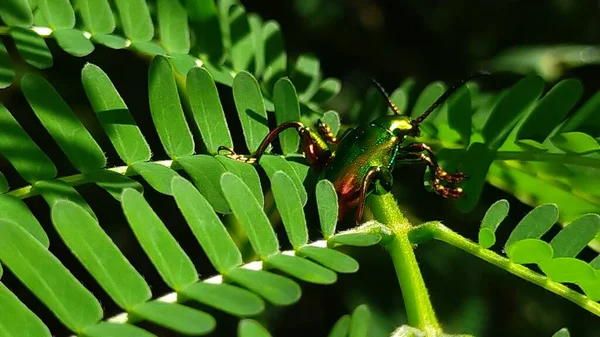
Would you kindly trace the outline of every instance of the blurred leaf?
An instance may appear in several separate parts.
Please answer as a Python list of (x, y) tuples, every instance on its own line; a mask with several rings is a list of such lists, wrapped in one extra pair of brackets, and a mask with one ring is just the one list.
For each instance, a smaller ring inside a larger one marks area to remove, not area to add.
[(559, 134), (551, 138), (551, 143), (561, 150), (566, 152), (580, 155), (587, 154), (600, 151), (600, 146), (597, 140), (588, 135), (584, 133), (578, 132), (568, 132)]
[(268, 257), (267, 263), (270, 266), (299, 279), (307, 282), (319, 284), (331, 284), (336, 282), (338, 276), (333, 271), (308, 260), (295, 256), (280, 254), (276, 254)]
[(0, 2), (0, 16), (6, 25), (11, 26), (31, 26), (33, 22), (33, 17), (32, 12), (27, 0), (8, 0)]
[(150, 186), (159, 192), (168, 195), (172, 195), (171, 186), (171, 182), (174, 178), (179, 176), (175, 170), (160, 164), (152, 162), (138, 162), (131, 165), (132, 169), (143, 177)]
[(363, 304), (355, 309), (352, 314), (351, 317), (350, 327), (348, 337), (365, 337), (369, 336), (369, 332), (371, 323), (371, 313), (367, 305)]
[(95, 34), (92, 36), (92, 40), (100, 44), (113, 49), (121, 49), (125, 48), (129, 45), (130, 41), (122, 37), (117, 35), (103, 34)]
[(285, 74), (287, 63), (287, 55), (285, 51), (283, 39), (279, 24), (274, 21), (267, 21), (263, 28), (262, 35), (265, 45), (265, 71), (263, 75), (263, 85), (266, 93), (271, 93), (276, 80)]
[(315, 55), (309, 54), (310, 55), (301, 54), (298, 58), (290, 75), (292, 81), (300, 94), (299, 95), (300, 101), (305, 102), (314, 96), (318, 91), (322, 76), (320, 69), (320, 61)]
[(120, 323), (100, 322), (100, 323), (86, 327), (82, 332), (83, 336), (88, 337), (116, 337), (120, 336), (135, 337), (155, 337), (155, 335), (148, 332), (138, 327), (133, 325)]
[(559, 124), (578, 101), (583, 91), (583, 86), (578, 80), (568, 79), (560, 82), (553, 87), (537, 104), (529, 114), (517, 132), (516, 137), (517, 144), (523, 140), (527, 140), (534, 141), (541, 145), (555, 127)]
[(350, 326), (351, 320), (350, 315), (344, 315), (335, 323), (328, 335), (328, 337), (346, 337), (348, 334)]
[(261, 298), (256, 295), (252, 292), (227, 284), (214, 284), (199, 282), (187, 287), (181, 291), (182, 294), (198, 302), (215, 308), (235, 316), (252, 316), (258, 314), (265, 310), (265, 305)]
[[(16, 47), (20, 54), (26, 62), (34, 67), (41, 69), (50, 68), (53, 64), (53, 60), (52, 55), (46, 43), (45, 39), (35, 32), (27, 28), (13, 27), (10, 32), (12, 37), (15, 42)], [(4, 62), (0, 59), (0, 64)]]
[(89, 32), (93, 35), (98, 34), (109, 34), (113, 32), (115, 28), (115, 19), (108, 1), (104, 0), (77, 0), (77, 6), (78, 10), (82, 17), (84, 23)]
[(550, 244), (555, 251), (554, 257), (574, 257), (581, 252), (600, 230), (600, 215), (596, 214), (587, 214), (576, 219), (568, 224), (551, 240)]
[(185, 119), (178, 92), (176, 83), (172, 69), (166, 58), (157, 55), (150, 64), (149, 75), (149, 85), (150, 107), (152, 118), (164, 148), (171, 158), (175, 158), (192, 154), (194, 150), (194, 144), (191, 133)]
[(327, 78), (321, 82), (320, 82), (319, 86), (315, 94), (310, 100), (318, 104), (323, 104), (328, 102), (340, 92), (341, 88), (341, 83), (338, 79), (332, 78)]
[(75, 15), (70, 3), (69, 0), (37, 0), (38, 9), (44, 19), (52, 29), (69, 29), (74, 27), (75, 23)]
[(22, 128), (21, 126), (5, 107), (0, 102), (0, 123), (2, 126), (3, 134), (0, 138), (0, 152), (11, 164), (25, 181), (32, 183), (41, 180), (49, 180), (54, 178), (57, 174), (57, 170), (50, 158), (44, 153)]
[(301, 247), (298, 251), (298, 255), (307, 257), (317, 262), (322, 265), (339, 273), (353, 273), (357, 271), (359, 267), (358, 262), (351, 257), (334, 249), (310, 246)]
[[(290, 80), (286, 78), (283, 78), (278, 80), (275, 84), (273, 91), (275, 110), (275, 114), (277, 125), (281, 125), (286, 122), (293, 121), (297, 122), (300, 121), (300, 108), (297, 95), (294, 86)], [(298, 149), (300, 139), (297, 130), (292, 128), (279, 133), (279, 141), (284, 155), (291, 153), (295, 153)]]
[(544, 204), (535, 208), (526, 215), (517, 225), (511, 233), (505, 245), (506, 248), (515, 243), (521, 240), (528, 239), (535, 239), (539, 238), (551, 228), (555, 224), (558, 219), (558, 207), (554, 204)]
[(544, 241), (537, 239), (523, 239), (506, 247), (506, 252), (508, 256), (514, 263), (521, 264), (525, 264), (540, 263), (549, 260), (553, 257), (553, 247)]
[(254, 43), (248, 18), (242, 5), (235, 3), (229, 11), (228, 19), (230, 24), (231, 50), (231, 58), (234, 71), (242, 71), (246, 70), (252, 72), (254, 71)]
[(208, 201), (215, 210), (220, 213), (225, 214), (231, 213), (229, 206), (222, 193), (220, 185), (220, 177), (226, 171), (222, 164), (212, 156), (204, 155), (197, 155), (195, 156), (181, 157), (177, 159), (177, 163), (181, 165), (187, 174), (190, 176), (196, 187)]
[(332, 134), (337, 136), (341, 125), (340, 118), (339, 114), (337, 112), (333, 111), (329, 110), (331, 111), (326, 111), (321, 118), (321, 121), (325, 124), (329, 126)]
[(528, 76), (518, 82), (495, 104), (493, 109), (482, 130), (482, 135), (487, 145), (492, 149), (498, 149), (508, 136), (510, 132), (516, 125), (527, 109), (542, 93), (544, 86), (544, 82), (539, 76)]
[(217, 14), (217, 8), (214, 0), (184, 0), (189, 17), (190, 25), (196, 41), (193, 47), (192, 53), (196, 56), (203, 58), (203, 60), (208, 60), (219, 63), (223, 55), (223, 36)]
[[(446, 85), (442, 82), (437, 81), (431, 83), (423, 89), (416, 101), (410, 115), (412, 118), (416, 118), (420, 116), (446, 91)], [(426, 123), (434, 119), (436, 115), (442, 107), (438, 107), (425, 121)]]
[[(260, 89), (256, 80), (249, 72), (241, 71), (235, 76), (233, 84), (233, 94), (236, 107), (241, 122), (246, 144), (250, 152), (254, 153), (258, 148), (263, 139), (269, 132), (267, 116), (265, 109), (264, 103)], [(270, 146), (266, 149), (269, 150)]]
[(131, 44), (131, 48), (142, 53), (148, 54), (152, 56), (160, 55), (161, 56), (167, 56), (167, 51), (159, 44), (153, 41), (136, 41)]
[(195, 122), (201, 133), (202, 138), (209, 152), (213, 154), (217, 153), (219, 146), (233, 147), (233, 143), (222, 106), (220, 102), (218, 92), (214, 81), (208, 71), (203, 68), (193, 67), (187, 75), (187, 88), (190, 104)]
[(261, 206), (245, 183), (237, 176), (228, 172), (222, 175), (221, 180), (221, 186), (226, 199), (239, 222), (246, 233), (251, 244), (254, 250), (261, 258), (265, 258), (275, 253), (279, 250), (279, 244), (277, 238), (269, 221)]
[(24, 283), (31, 292), (46, 305), (59, 320), (72, 331), (78, 331), (96, 322), (102, 318), (102, 310), (99, 303), (93, 295), (85, 288), (75, 278), (54, 255), (18, 225), (12, 221), (0, 218), (0, 260), (20, 281)]
[(561, 127), (558, 133), (565, 133), (578, 131), (590, 134), (596, 136), (600, 135), (600, 92), (598, 92), (589, 99), (571, 116), (567, 120)]
[(328, 240), (328, 244), (337, 244), (351, 246), (371, 246), (377, 244), (382, 238), (379, 234), (369, 233), (342, 233), (331, 236)]
[(75, 29), (62, 29), (58, 30), (54, 30), (52, 34), (61, 48), (68, 53), (75, 56), (80, 57), (86, 56), (91, 53), (94, 49), (94, 45), (85, 37), (82, 31)]
[(156, 301), (144, 303), (134, 308), (133, 312), (142, 318), (180, 333), (188, 335), (200, 335), (207, 334), (215, 328), (216, 322), (214, 318), (208, 314), (198, 310), (176, 303), (167, 303)]
[(254, 320), (250, 319), (244, 319), (240, 321), (238, 332), (238, 337), (271, 337), (271, 334), (258, 322)]
[(477, 204), (481, 195), (488, 171), (495, 158), (495, 153), (482, 143), (472, 143), (467, 150), (462, 159), (458, 167), (458, 171), (463, 172), (469, 176), (469, 179), (465, 180), (462, 184), (465, 196), (454, 201), (457, 208), (463, 212), (467, 212), (473, 209)]
[(552, 337), (570, 337), (570, 336), (569, 332), (567, 328), (563, 328), (561, 329), (555, 333)]
[(10, 86), (15, 78), (15, 71), (9, 54), (7, 50), (2, 41), (0, 41), (0, 89), (6, 88)]
[(493, 204), (490, 207), (486, 212), (481, 224), (481, 228), (479, 232), (479, 245), (486, 249), (487, 249), (493, 246), (496, 240), (495, 233), (497, 229), (502, 222), (508, 214), (509, 208), (509, 204), (507, 200), (503, 199), (497, 201)]
[(308, 236), (306, 220), (304, 214), (303, 205), (300, 196), (300, 192), (290, 177), (282, 171), (276, 171), (272, 177), (272, 189), (276, 205), (282, 219), (288, 238), (294, 249), (298, 249), (308, 242)]
[(51, 336), (50, 332), (39, 317), (37, 316), (10, 291), (4, 284), (0, 283), (0, 312), (11, 313), (8, 315), (0, 315), (0, 326), (2, 330), (3, 336), (9, 337), (26, 336), (47, 337)]
[(29, 104), (30, 104), (36, 115), (67, 156), (72, 164), (81, 172), (89, 172), (102, 168), (106, 165), (106, 161), (103, 150), (99, 146), (91, 135), (50, 83), (38, 75), (26, 74), (22, 80), (22, 89)]
[(0, 208), (2, 211), (0, 214), (0, 219), (7, 219), (13, 221), (27, 231), (32, 236), (42, 244), (45, 248), (49, 248), (49, 240), (47, 235), (41, 225), (23, 201), (15, 196), (8, 194), (0, 195)]
[(263, 22), (259, 15), (252, 13), (248, 13), (248, 21), (250, 28), (251, 37), (253, 46), (254, 62), (254, 72), (258, 78), (261, 76), (264, 70), (265, 66), (265, 42), (263, 39), (262, 31), (263, 29)]
[(322, 234), (325, 239), (329, 239), (335, 233), (337, 220), (338, 220), (338, 202), (337, 193), (332, 183), (327, 180), (320, 180), (316, 186), (316, 197)]
[(57, 202), (52, 208), (51, 216), (54, 226), (62, 239), (73, 254), (116, 303), (123, 309), (128, 310), (150, 299), (152, 294), (148, 285), (141, 276), (119, 250), (108, 235), (104, 232), (95, 219), (81, 207), (74, 203), (62, 200)]
[(150, 41), (154, 35), (154, 28), (146, 2), (143, 0), (114, 0), (121, 19), (121, 24), (126, 36), (133, 42), (137, 42)]
[(161, 43), (168, 50), (169, 54), (176, 53), (187, 54), (190, 49), (190, 37), (189, 28), (186, 10), (180, 0), (173, 1), (171, 0), (157, 0), (158, 24)]
[(305, 205), (308, 199), (307, 194), (302, 182), (293, 168), (290, 162), (286, 160), (282, 157), (277, 155), (265, 155), (260, 158), (260, 166), (264, 169), (273, 185), (274, 176), (277, 171), (282, 171), (288, 175), (292, 182), (300, 198), (302, 208)]
[(198, 280), (198, 274), (192, 262), (180, 246), (175, 238), (169, 232), (163, 223), (140, 193), (132, 189), (128, 189), (123, 192), (122, 199), (122, 207), (126, 218), (133, 232), (144, 251), (151, 261), (167, 285), (176, 291), (180, 291)]
[(471, 96), (468, 88), (466, 86), (457, 90), (447, 101), (447, 121), (450, 129), (456, 132), (460, 137), (460, 141), (467, 147), (470, 142), (471, 130), (472, 125), (471, 120), (472, 113)]
[(301, 288), (296, 282), (284, 276), (261, 270), (250, 270), (241, 268), (237, 268), (230, 271), (227, 275), (232, 281), (241, 285), (260, 295), (273, 304), (278, 305), (289, 305), (298, 301), (301, 296)]
[(125, 103), (112, 83), (109, 78), (103, 70), (93, 64), (87, 63), (82, 70), (82, 82), (88, 99), (102, 126), (121, 159), (128, 165), (142, 161), (148, 161), (151, 157), (151, 150), (143, 135), (133, 119)]
[(172, 180), (172, 191), (174, 195), (176, 203), (197, 240), (216, 270), (223, 274), (232, 269), (242, 264), (242, 257), (240, 252), (227, 230), (208, 202), (188, 180), (178, 177)]
[(593, 268), (585, 262), (577, 259), (566, 257), (562, 257), (541, 262), (539, 266), (543, 273), (547, 275), (552, 281), (563, 283), (577, 283), (590, 281), (595, 277)]
[(4, 175), (1, 171), (0, 174), (0, 194), (6, 193), (10, 188), (9, 184)]
[(90, 173), (86, 173), (85, 177), (110, 193), (112, 197), (119, 201), (121, 200), (121, 196), (123, 191), (128, 188), (134, 189), (143, 194), (143, 189), (142, 185), (138, 182), (119, 173), (109, 170), (100, 170)]

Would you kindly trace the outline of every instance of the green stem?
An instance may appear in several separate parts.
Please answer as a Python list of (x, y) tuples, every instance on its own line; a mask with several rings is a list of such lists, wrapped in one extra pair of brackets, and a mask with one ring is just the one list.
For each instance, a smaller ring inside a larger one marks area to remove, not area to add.
[(380, 222), (385, 224), (393, 231), (394, 239), (383, 245), (389, 252), (394, 265), (404, 300), (408, 320), (408, 324), (421, 330), (429, 335), (437, 335), (442, 332), (434, 312), (424, 280), (414, 254), (413, 247), (408, 237), (409, 231), (413, 228), (398, 208), (397, 203), (391, 193), (380, 196), (373, 195), (369, 197), (370, 207), (376, 219)]
[(427, 223), (412, 229), (408, 235), (412, 243), (420, 243), (432, 239), (442, 241), (454, 246), (501, 268), (515, 275), (571, 301), (596, 315), (600, 316), (600, 304), (562, 284), (550, 280), (545, 276), (541, 275), (522, 265), (516, 264), (512, 262), (507, 258), (500, 255), (490, 250), (486, 249), (454, 232), (437, 221), (432, 223)]

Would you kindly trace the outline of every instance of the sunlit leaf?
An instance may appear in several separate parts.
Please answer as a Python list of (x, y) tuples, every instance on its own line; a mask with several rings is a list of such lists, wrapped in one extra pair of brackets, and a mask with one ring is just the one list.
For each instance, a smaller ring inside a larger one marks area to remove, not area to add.
[(306, 244), (308, 240), (308, 236), (306, 220), (304, 214), (303, 205), (300, 197), (300, 193), (291, 178), (287, 174), (282, 171), (276, 171), (272, 178), (272, 189), (277, 207), (282, 219), (288, 237), (295, 250)]
[(265, 309), (265, 305), (262, 299), (252, 292), (227, 284), (214, 284), (199, 282), (187, 287), (181, 291), (184, 295), (200, 303), (207, 305), (236, 316), (252, 316), (260, 313)]
[(188, 54), (190, 47), (190, 38), (189, 29), (186, 11), (181, 1), (163, 0), (157, 0), (158, 23), (160, 38), (162, 45), (171, 53), (177, 53)]
[(0, 16), (4, 22), (9, 26), (28, 26), (32, 25), (33, 21), (33, 17), (32, 12), (27, 0), (11, 0), (0, 2)]
[(215, 319), (208, 314), (198, 310), (176, 303), (167, 303), (156, 301), (144, 303), (134, 308), (133, 312), (142, 318), (180, 333), (188, 335), (200, 335), (205, 334), (213, 330), (216, 325)]
[(504, 198), (494, 203), (486, 212), (481, 224), (481, 228), (479, 232), (479, 243), (484, 249), (488, 249), (489, 247), (493, 246), (496, 240), (495, 232), (501, 223), (506, 217), (508, 213), (509, 209), (509, 203)]
[(240, 322), (238, 329), (238, 337), (271, 337), (271, 334), (258, 322), (254, 320), (250, 319), (245, 319)]
[(320, 180), (316, 186), (316, 195), (319, 217), (321, 226), (321, 230), (325, 239), (329, 239), (335, 232), (338, 215), (338, 200), (335, 188), (331, 182), (327, 180)]
[(115, 28), (115, 19), (108, 1), (104, 0), (77, 0), (77, 7), (86, 27), (92, 35), (99, 34), (111, 34)]
[(558, 207), (554, 204), (545, 204), (535, 208), (524, 217), (517, 225), (511, 233), (504, 247), (508, 247), (514, 243), (524, 239), (535, 239), (539, 238), (551, 228), (555, 224), (558, 219)]
[(319, 284), (331, 284), (336, 282), (338, 276), (334, 272), (315, 263), (305, 259), (295, 256), (280, 254), (274, 254), (276, 255), (269, 256), (267, 261), (268, 265), (290, 275), (307, 282)]
[(43, 322), (14, 295), (4, 284), (0, 283), (0, 312), (11, 313), (7, 315), (0, 315), (0, 328), (4, 336), (9, 337), (26, 336), (49, 337), (51, 336), (50, 332)]
[(126, 36), (133, 42), (143, 41), (147, 41), (151, 40), (154, 34), (154, 28), (146, 2), (143, 0), (114, 0), (121, 19), (121, 23)]
[(576, 219), (568, 224), (551, 240), (550, 244), (553, 248), (555, 253), (554, 257), (574, 257), (581, 252), (600, 230), (600, 216), (596, 214), (587, 214)]
[(365, 337), (369, 336), (370, 327), (371, 323), (371, 313), (367, 305), (363, 304), (355, 309), (351, 315), (351, 319), (349, 331), (349, 337)]
[(257, 150), (262, 140), (269, 132), (267, 116), (261, 92), (256, 80), (249, 72), (241, 71), (235, 76), (233, 84), (233, 94), (236, 107), (241, 123), (247, 147), (253, 153)]
[(540, 269), (552, 280), (556, 282), (567, 283), (584, 283), (593, 280), (595, 276), (593, 268), (584, 261), (572, 258), (564, 257), (544, 261), (539, 264)]
[(328, 335), (328, 337), (346, 337), (348, 334), (350, 326), (351, 320), (351, 319), (350, 315), (344, 315), (335, 323)]
[(230, 271), (227, 275), (232, 281), (245, 287), (260, 295), (268, 301), (276, 305), (289, 305), (298, 301), (301, 296), (301, 288), (296, 282), (286, 277), (262, 270), (252, 270), (237, 268)]
[[(45, 69), (51, 67), (53, 64), (53, 60), (52, 55), (46, 43), (45, 39), (31, 29), (19, 27), (13, 27), (10, 32), (12, 37), (15, 42), (16, 47), (20, 54), (27, 63), (39, 69)], [(2, 63), (1, 59), (0, 63)]]
[(70, 3), (69, 0), (37, 0), (38, 9), (44, 19), (48, 24), (50, 28), (57, 29), (69, 29), (74, 27), (75, 23), (75, 15)]
[(537, 239), (523, 239), (512, 244), (505, 249), (508, 256), (514, 263), (525, 264), (540, 263), (549, 260), (553, 257), (553, 249), (549, 244), (544, 241)]
[[(275, 110), (275, 114), (277, 125), (280, 125), (286, 122), (293, 121), (297, 122), (300, 121), (300, 109), (297, 95), (294, 86), (290, 80), (286, 78), (282, 78), (276, 82), (273, 91)], [(292, 128), (279, 133), (279, 141), (284, 155), (298, 151), (299, 139), (297, 129)]]
[(358, 262), (351, 257), (334, 249), (310, 246), (303, 246), (298, 252), (298, 255), (308, 257), (326, 267), (340, 273), (353, 273), (357, 271), (359, 267)]

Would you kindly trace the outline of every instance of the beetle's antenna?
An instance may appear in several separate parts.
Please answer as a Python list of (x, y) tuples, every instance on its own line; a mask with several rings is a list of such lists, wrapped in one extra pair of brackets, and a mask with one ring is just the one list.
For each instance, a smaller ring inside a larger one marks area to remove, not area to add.
[(381, 84), (374, 79), (372, 77), (372, 82), (376, 85), (378, 89), (385, 97), (387, 101), (389, 106), (397, 115), (401, 115), (401, 111), (399, 109), (391, 99)]
[(447, 100), (455, 91), (461, 87), (467, 82), (478, 77), (491, 75), (489, 73), (479, 72), (480, 73), (475, 73), (457, 83), (441, 95), (423, 114), (414, 120), (414, 123), (419, 124), (430, 115), (433, 111)]

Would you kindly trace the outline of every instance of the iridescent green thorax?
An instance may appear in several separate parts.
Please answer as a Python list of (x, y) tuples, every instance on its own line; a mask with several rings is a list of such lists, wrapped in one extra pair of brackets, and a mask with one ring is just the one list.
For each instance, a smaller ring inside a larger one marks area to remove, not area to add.
[[(373, 122), (368, 125), (355, 128), (347, 132), (341, 140), (333, 157), (320, 174), (320, 179), (327, 179), (333, 183), (340, 199), (340, 205), (345, 204), (350, 205), (354, 203), (359, 196), (362, 183), (370, 167), (383, 167), (391, 169), (400, 144), (404, 137), (399, 137), (380, 124)], [(376, 121), (386, 122), (386, 118), (381, 118)]]
[(403, 138), (407, 136), (419, 136), (419, 129), (417, 124), (407, 116), (395, 115), (386, 115), (379, 118), (370, 123), (379, 127), (393, 134), (398, 137)]

